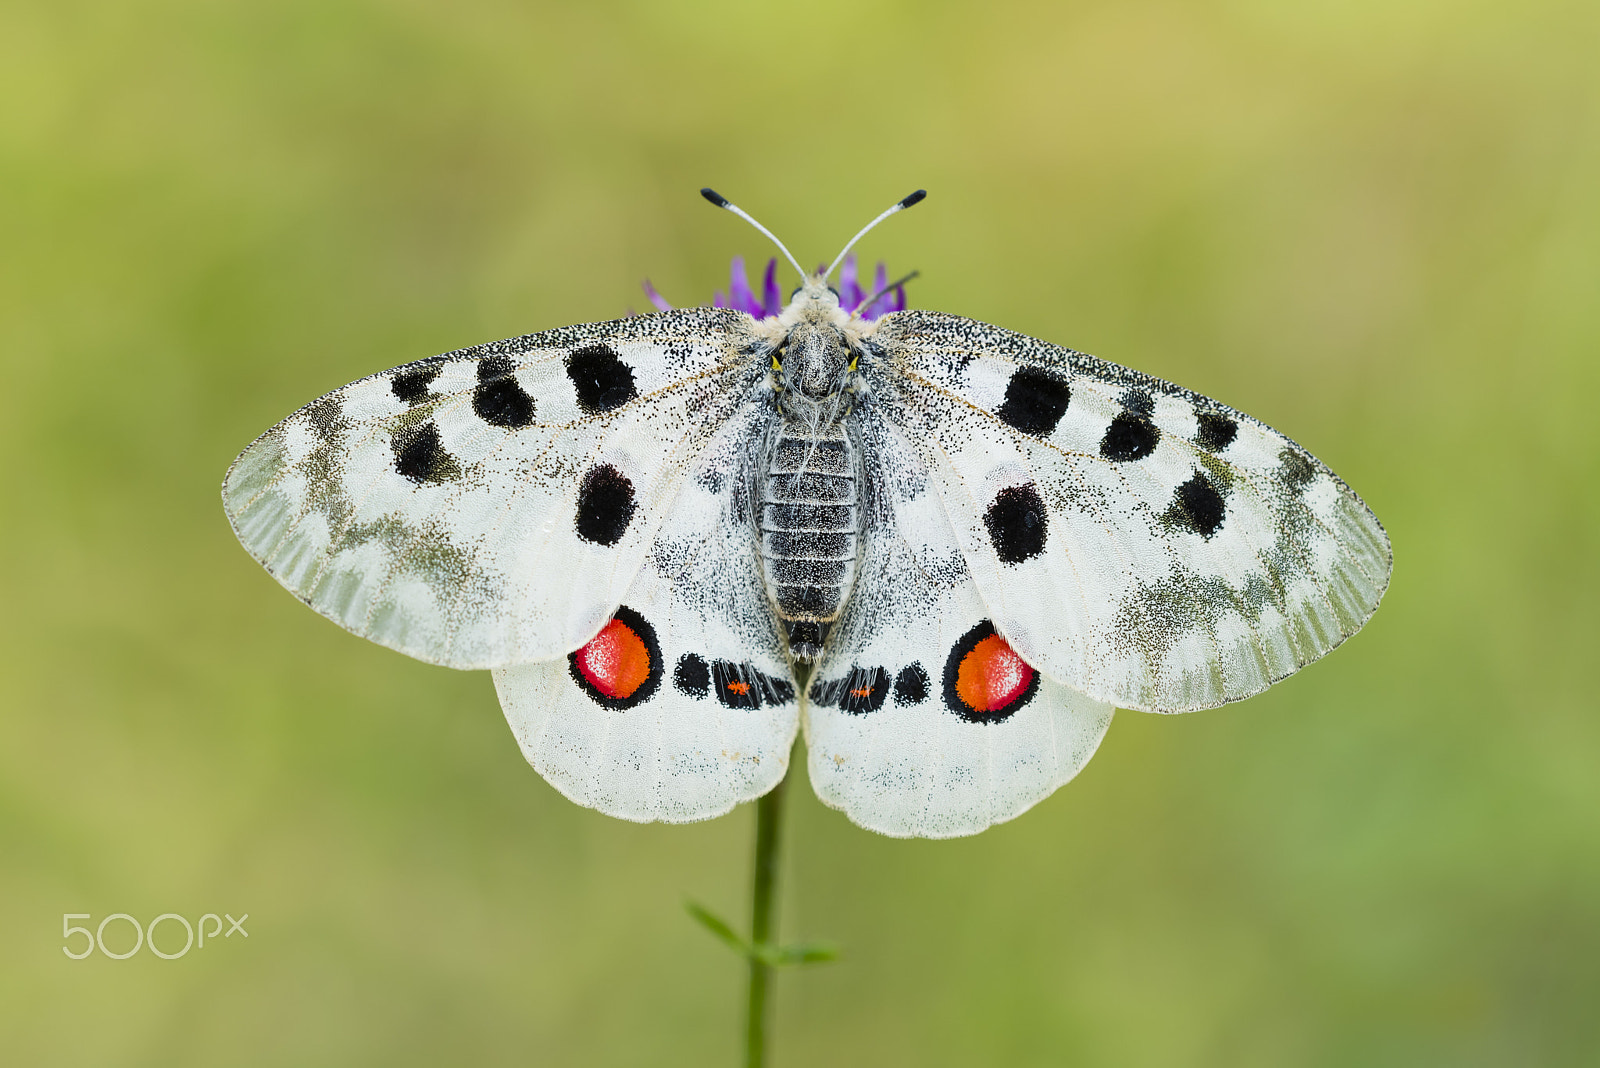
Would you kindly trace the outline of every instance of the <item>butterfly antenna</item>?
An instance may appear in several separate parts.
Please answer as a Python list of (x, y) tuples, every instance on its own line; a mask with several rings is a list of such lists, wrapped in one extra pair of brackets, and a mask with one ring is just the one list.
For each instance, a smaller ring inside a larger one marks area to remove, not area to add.
[(922, 201), (927, 195), (926, 190), (919, 189), (896, 203), (870, 222), (850, 240), (822, 275), (825, 280), (835, 269), (854, 246), (870, 231), (888, 217)]
[(803, 281), (807, 276), (804, 270), (786, 247), (775, 235), (746, 212), (708, 187), (700, 190), (702, 196), (713, 205), (727, 210), (745, 220), (772, 241), (794, 267)]

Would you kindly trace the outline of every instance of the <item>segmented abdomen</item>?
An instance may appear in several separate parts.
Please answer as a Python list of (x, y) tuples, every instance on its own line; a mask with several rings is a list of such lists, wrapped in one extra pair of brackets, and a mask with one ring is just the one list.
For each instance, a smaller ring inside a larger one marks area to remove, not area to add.
[(836, 621), (851, 590), (856, 573), (859, 531), (858, 484), (855, 448), (841, 425), (815, 429), (786, 422), (778, 433), (761, 486), (761, 549), (766, 585), (789, 640), (791, 652), (797, 659), (810, 660), (819, 655), (832, 624)]

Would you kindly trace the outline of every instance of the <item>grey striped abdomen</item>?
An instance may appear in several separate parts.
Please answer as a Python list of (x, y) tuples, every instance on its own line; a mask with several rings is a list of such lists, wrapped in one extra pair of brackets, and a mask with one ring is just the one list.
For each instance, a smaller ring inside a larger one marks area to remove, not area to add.
[(779, 431), (762, 479), (760, 520), (761, 552), (766, 585), (796, 659), (809, 660), (819, 655), (831, 625), (836, 621), (855, 581), (859, 540), (858, 477), (855, 449), (841, 425), (814, 429), (786, 421)]

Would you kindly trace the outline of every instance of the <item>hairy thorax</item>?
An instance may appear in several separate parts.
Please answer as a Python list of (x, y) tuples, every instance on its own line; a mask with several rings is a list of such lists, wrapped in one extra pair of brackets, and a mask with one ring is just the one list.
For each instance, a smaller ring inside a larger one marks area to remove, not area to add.
[(809, 283), (779, 318), (767, 321), (774, 343), (772, 379), (776, 405), (782, 417), (769, 438), (759, 489), (761, 550), (764, 581), (777, 616), (783, 626), (793, 658), (803, 662), (818, 658), (853, 589), (861, 545), (860, 460), (849, 417), (856, 399), (853, 387), (861, 324), (840, 310), (835, 294), (816, 283)]

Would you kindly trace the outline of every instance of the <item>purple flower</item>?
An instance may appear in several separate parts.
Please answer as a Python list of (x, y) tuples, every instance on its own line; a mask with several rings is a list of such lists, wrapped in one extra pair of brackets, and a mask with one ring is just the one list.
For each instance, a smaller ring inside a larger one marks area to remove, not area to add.
[[(850, 254), (841, 265), (838, 291), (841, 309), (855, 311), (865, 319), (874, 319), (891, 312), (903, 310), (907, 307), (903, 286), (890, 287), (886, 264), (881, 262), (877, 265), (871, 290), (864, 290), (859, 283), (857, 258)], [(743, 257), (734, 257), (731, 265), (729, 289), (726, 294), (715, 290), (711, 306), (736, 308), (758, 318), (774, 317), (782, 311), (784, 304), (776, 279), (777, 259), (768, 260), (759, 297), (749, 283)], [(644, 280), (643, 288), (652, 305), (660, 311), (671, 310), (673, 306), (663, 298), (649, 281)], [(862, 303), (875, 293), (877, 297), (867, 306)]]
[(759, 318), (776, 315), (782, 310), (783, 304), (776, 279), (776, 259), (770, 260), (764, 276), (761, 298), (757, 298), (748, 281), (743, 257), (735, 256), (731, 262), (729, 291), (725, 296), (721, 291), (714, 291), (712, 307), (732, 307)]

